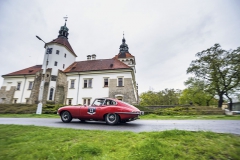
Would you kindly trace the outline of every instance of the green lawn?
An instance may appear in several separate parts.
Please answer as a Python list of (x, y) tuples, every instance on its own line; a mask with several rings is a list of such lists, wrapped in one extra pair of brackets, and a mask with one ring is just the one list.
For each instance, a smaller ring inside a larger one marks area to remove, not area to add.
[[(222, 120), (240, 120), (240, 115), (229, 116), (223, 115), (189, 115), (171, 116), (164, 116), (153, 114), (150, 114), (146, 115), (140, 116), (140, 119), (145, 119), (145, 120), (149, 119), (164, 120), (173, 119), (177, 120), (192, 119), (205, 119)], [(60, 116), (56, 114), (43, 114), (39, 115), (35, 114), (0, 114), (0, 119), (1, 117), (18, 118), (59, 118)]]
[(197, 119), (202, 120), (200, 119), (205, 120), (203, 119), (209, 120), (207, 119), (212, 120), (210, 119), (215, 120), (240, 120), (240, 115), (226, 116), (228, 115), (183, 115), (173, 116), (175, 115), (171, 116), (164, 116), (153, 114), (149, 114), (147, 115), (142, 116), (139, 118), (144, 119), (151, 119), (155, 120), (153, 119), (160, 120), (166, 120), (170, 119), (169, 120), (173, 119), (177, 120), (192, 119), (196, 120)]
[(115, 131), (91, 131), (83, 130), (41, 127), (31, 126), (9, 125), (0, 125), (0, 159), (8, 160), (43, 160), (47, 159), (52, 160), (68, 160), (72, 159), (77, 160), (127, 160), (170, 160), (177, 159), (181, 160), (192, 159), (190, 160), (198, 159), (207, 160), (212, 159), (216, 160), (233, 159), (239, 159), (240, 147), (240, 137), (236, 135), (226, 134), (220, 134), (209, 132), (195, 132), (174, 130), (159, 132), (145, 132), (139, 133)]
[(0, 114), (0, 119), (1, 117), (4, 118), (2, 117), (15, 118), (57, 118), (61, 117), (57, 114)]

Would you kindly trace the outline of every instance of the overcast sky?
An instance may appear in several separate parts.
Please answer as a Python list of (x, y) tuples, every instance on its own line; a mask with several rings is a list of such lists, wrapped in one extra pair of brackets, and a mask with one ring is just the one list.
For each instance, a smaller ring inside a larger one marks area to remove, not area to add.
[[(67, 26), (69, 29), (69, 34), (68, 39), (73, 49), (78, 56), (77, 61), (86, 60), (86, 56), (90, 54), (96, 54), (98, 59), (106, 59), (114, 57), (119, 51), (119, 47), (122, 41), (122, 35), (124, 30), (126, 42), (129, 47), (129, 52), (136, 57), (136, 79), (139, 86), (140, 93), (150, 90), (159, 91), (166, 88), (185, 89), (184, 82), (192, 75), (187, 75), (186, 71), (192, 60), (196, 59), (195, 54), (212, 46), (216, 43), (220, 43), (223, 49), (229, 50), (234, 49), (240, 46), (240, 0), (234, 0), (161, 0), (106, 0), (96, 1), (78, 0), (74, 1), (60, 0), (0, 0), (0, 76), (38, 64), (42, 64), (44, 53), (44, 43), (38, 40), (35, 36), (37, 35), (47, 42), (57, 38), (59, 29), (64, 23), (64, 16), (68, 16)], [(0, 78), (0, 84), (1, 86), (4, 78)]]

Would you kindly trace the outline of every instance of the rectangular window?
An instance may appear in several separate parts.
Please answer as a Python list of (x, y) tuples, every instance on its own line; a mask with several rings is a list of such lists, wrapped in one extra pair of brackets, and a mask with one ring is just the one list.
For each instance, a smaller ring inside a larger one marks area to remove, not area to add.
[(71, 80), (70, 88), (74, 88), (75, 80)]
[(68, 105), (72, 105), (72, 99), (68, 99)]
[(14, 99), (14, 104), (18, 103), (17, 102), (17, 99)]
[(66, 52), (64, 55), (65, 59), (66, 57)]
[(63, 64), (63, 70), (65, 68), (65, 64)]
[(84, 83), (83, 88), (92, 88), (92, 79), (84, 79)]
[(123, 78), (118, 78), (118, 86), (121, 87), (123, 86)]
[(87, 88), (87, 80), (84, 80), (84, 88)]
[(92, 88), (92, 79), (89, 79), (88, 82), (88, 88)]
[(21, 82), (18, 82), (17, 85), (17, 89), (15, 90), (20, 90), (21, 84)]
[(52, 54), (52, 48), (47, 48), (47, 50), (46, 54)]
[(83, 105), (90, 105), (91, 101), (91, 99), (89, 98), (83, 98)]
[(29, 83), (28, 90), (32, 90), (33, 84), (33, 82), (31, 80)]
[(59, 62), (55, 61), (54, 66), (57, 66), (57, 63)]
[(60, 55), (59, 54), (59, 50), (56, 50), (56, 54)]
[(108, 78), (104, 78), (104, 87), (108, 87)]

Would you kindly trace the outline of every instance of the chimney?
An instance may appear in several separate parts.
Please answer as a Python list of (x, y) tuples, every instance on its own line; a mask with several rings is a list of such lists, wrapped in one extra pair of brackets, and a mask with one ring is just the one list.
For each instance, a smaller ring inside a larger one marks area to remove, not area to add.
[(91, 55), (87, 55), (87, 60), (91, 60)]
[(92, 54), (92, 60), (96, 60), (96, 55), (94, 54)]

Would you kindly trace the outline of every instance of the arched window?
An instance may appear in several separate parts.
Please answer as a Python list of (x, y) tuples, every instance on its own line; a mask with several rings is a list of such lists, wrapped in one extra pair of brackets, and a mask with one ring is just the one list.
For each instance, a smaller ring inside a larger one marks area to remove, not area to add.
[(53, 94), (54, 89), (52, 87), (50, 90), (49, 100), (52, 100)]

